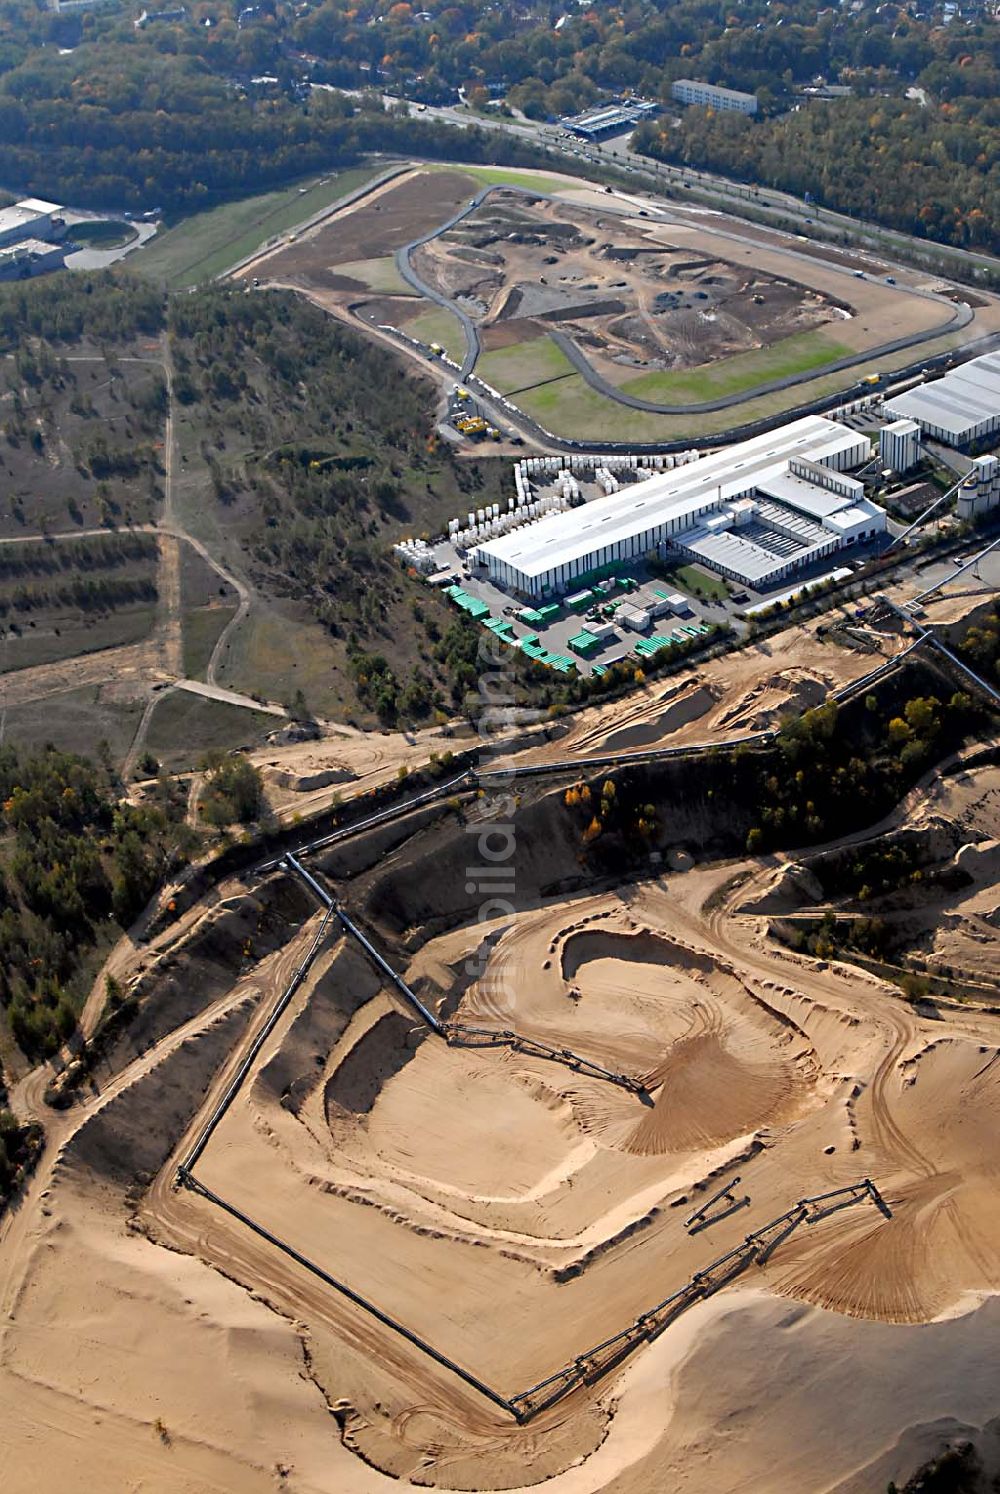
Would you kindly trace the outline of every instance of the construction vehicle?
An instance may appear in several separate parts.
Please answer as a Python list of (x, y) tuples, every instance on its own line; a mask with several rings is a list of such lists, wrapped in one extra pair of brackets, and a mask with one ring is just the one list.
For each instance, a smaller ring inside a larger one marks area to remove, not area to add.
[(495, 440), (500, 440), (500, 432), (496, 427), (492, 426), (480, 415), (470, 415), (460, 417), (454, 421), (456, 429), (465, 435), (477, 438), (486, 437)]
[(431, 342), (429, 346), (431, 353), (437, 356), (442, 356), (444, 352), (443, 346), (437, 342)]
[(466, 401), (470, 399), (470, 394), (468, 390), (458, 386), (455, 391), (455, 398), (460, 401)]

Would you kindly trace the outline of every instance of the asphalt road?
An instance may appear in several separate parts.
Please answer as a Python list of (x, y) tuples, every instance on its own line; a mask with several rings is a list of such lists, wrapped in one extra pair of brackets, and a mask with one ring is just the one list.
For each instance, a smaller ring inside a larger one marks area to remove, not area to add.
[[(560, 126), (508, 119), (501, 115), (480, 115), (461, 107), (449, 106), (420, 108), (410, 103), (410, 113), (415, 117), (433, 118), (460, 128), (478, 127), (503, 132), (563, 157), (565, 161), (580, 160), (597, 167), (612, 168), (659, 188), (710, 194), (720, 205), (745, 214), (749, 203), (756, 212), (778, 220), (790, 220), (803, 231), (811, 228), (817, 238), (830, 231), (847, 233), (857, 243), (882, 255), (899, 254), (917, 263), (926, 263), (930, 254), (948, 260), (955, 274), (963, 272), (974, 282), (983, 278), (975, 272), (984, 268), (1000, 278), (1000, 259), (985, 253), (943, 245), (815, 205), (778, 189), (738, 183), (712, 173), (658, 162), (629, 149), (630, 131), (595, 144), (574, 138), (567, 139)], [(391, 102), (397, 105), (408, 101), (393, 98)], [(558, 160), (552, 162), (552, 169), (561, 169)]]
[(413, 266), (411, 256), (419, 248), (444, 234), (476, 209), (495, 188), (487, 185), (446, 221), (425, 234), (398, 249), (395, 254), (396, 267), (404, 280), (420, 294), (456, 316), (462, 327), (466, 343), (466, 349), (459, 376), (464, 380), (470, 377), (481, 352), (481, 343), (478, 328), (462, 307), (422, 279)]

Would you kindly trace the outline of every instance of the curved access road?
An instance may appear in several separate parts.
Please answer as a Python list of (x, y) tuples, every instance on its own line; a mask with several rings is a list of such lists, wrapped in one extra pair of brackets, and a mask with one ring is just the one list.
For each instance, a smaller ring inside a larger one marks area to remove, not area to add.
[[(548, 334), (591, 388), (604, 397), (641, 412), (674, 416), (708, 414), (732, 408), (762, 396), (783, 391), (937, 339), (950, 332), (960, 331), (972, 321), (975, 313), (965, 302), (957, 303), (932, 292), (906, 286), (906, 293), (947, 307), (948, 315), (937, 325), (834, 360), (819, 367), (790, 374), (702, 402), (664, 403), (643, 399), (614, 386), (598, 372), (571, 338), (555, 329)], [(481, 351), (480, 333), (473, 319), (447, 295), (427, 283), (414, 268), (410, 257), (417, 249), (442, 236), (476, 210), (494, 191), (514, 192), (532, 199), (560, 200), (557, 195), (506, 184), (490, 184), (481, 189), (443, 224), (396, 250), (396, 267), (407, 284), (421, 295), (456, 316), (462, 327), (467, 348), (460, 368), (460, 378), (467, 382), (472, 376)], [(775, 252), (814, 267), (815, 260), (792, 249), (774, 245)], [(743, 244), (739, 235), (715, 228), (715, 233)], [(669, 218), (669, 212), (656, 215)], [(844, 269), (845, 278), (852, 273)]]
[(398, 249), (395, 254), (396, 267), (403, 279), (421, 295), (455, 316), (461, 324), (466, 343), (466, 350), (460, 369), (460, 377), (465, 380), (471, 375), (482, 350), (478, 328), (466, 312), (451, 299), (424, 281), (412, 265), (411, 256), (417, 249), (443, 235), (477, 209), (490, 193), (498, 189), (495, 185), (488, 185), (479, 191), (461, 208), (446, 221), (425, 234)]
[(880, 359), (964, 328), (973, 318), (973, 311), (964, 304), (947, 303), (952, 309), (952, 315), (937, 327), (914, 333), (797, 373), (783, 376), (709, 401), (669, 404), (645, 400), (611, 384), (596, 370), (576, 343), (565, 333), (551, 328), (547, 334), (595, 392), (630, 408), (649, 413), (668, 415), (687, 415), (706, 414), (724, 410), (768, 394), (784, 391), (825, 376), (853, 368), (862, 363)]

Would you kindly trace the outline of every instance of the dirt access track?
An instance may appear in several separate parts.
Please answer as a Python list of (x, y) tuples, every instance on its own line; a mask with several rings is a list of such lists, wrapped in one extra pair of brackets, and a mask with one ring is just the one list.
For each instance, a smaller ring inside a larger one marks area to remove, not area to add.
[(405, 352), (441, 377), (441, 367), (427, 351), (430, 341), (443, 341), (469, 375), (471, 359), (483, 379), (505, 396), (531, 390), (524, 414), (558, 433), (572, 435), (595, 399), (654, 414), (696, 416), (739, 408), (748, 418), (774, 413), (837, 388), (835, 375), (898, 367), (1000, 331), (1000, 301), (977, 294), (971, 307), (956, 287), (912, 271), (898, 270), (889, 285), (885, 264), (871, 256), (849, 255), (719, 214), (593, 188), (552, 172), (552, 192), (499, 183), (483, 188), (459, 169), (413, 168), (241, 270), (239, 274), (300, 289), (330, 310), (355, 321), (373, 336), (375, 324), (398, 327), (425, 349), (407, 343)]
[[(27, 1198), (0, 1236), (0, 1380), (6, 1409), (6, 1488), (125, 1486), (139, 1476), (148, 1491), (387, 1491), (398, 1480), (450, 1490), (549, 1487), (561, 1494), (639, 1494), (683, 1480), (691, 1491), (871, 1489), (910, 1475), (938, 1418), (977, 1433), (995, 1413), (999, 1217), (995, 1139), (1000, 1092), (1000, 1024), (976, 1004), (918, 1009), (857, 969), (788, 954), (766, 935), (781, 860), (698, 867), (669, 850), (680, 870), (567, 898), (540, 890), (573, 864), (559, 789), (529, 794), (514, 814), (519, 907), (436, 931), (416, 912), (469, 875), (470, 836), (448, 809), (343, 846), (310, 863), (435, 1015), (491, 1031), (512, 1029), (642, 1079), (646, 1097), (523, 1049), (449, 1045), (430, 1031), (354, 939), (331, 922), (317, 956), (296, 982), (321, 927), (315, 899), (291, 873), (229, 884), (146, 951), (146, 989), (155, 994), (80, 1106), (51, 1116), (51, 1142)], [(661, 1333), (640, 1337), (610, 1374), (591, 1373), (589, 1356), (558, 1403), (522, 1424), (332, 1283), (340, 1284), (505, 1396), (546, 1378), (619, 1331), (804, 1198), (875, 1178), (885, 1210), (864, 1196), (799, 1224), (727, 1282), (716, 1275)], [(985, 767), (928, 787), (933, 814), (975, 837), (997, 837), (998, 770)], [(174, 1183), (176, 1170), (283, 992), (293, 991), (196, 1164), (199, 1182), (257, 1225)], [(258, 1232), (279, 1237), (334, 1279), (324, 1282)], [(922, 811), (919, 793), (898, 818)]]

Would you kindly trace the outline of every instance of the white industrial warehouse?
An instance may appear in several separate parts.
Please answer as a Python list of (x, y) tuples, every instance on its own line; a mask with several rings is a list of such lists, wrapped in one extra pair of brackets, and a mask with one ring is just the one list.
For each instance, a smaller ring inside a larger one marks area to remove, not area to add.
[(824, 417), (806, 417), (779, 429), (633, 483), (585, 505), (549, 515), (471, 548), (471, 563), (485, 567), (494, 583), (526, 597), (539, 598), (564, 593), (604, 567), (671, 550), (691, 556), (731, 579), (761, 591), (838, 549), (873, 538), (887, 527), (885, 512), (865, 498), (863, 484), (845, 473), (870, 459), (869, 439)]
[(923, 435), (955, 447), (964, 448), (976, 443), (996, 439), (1000, 430), (1000, 353), (989, 353), (973, 359), (937, 380), (886, 400), (884, 410), (898, 419), (907, 418), (917, 422)]
[(0, 248), (15, 244), (27, 239), (47, 241), (60, 236), (66, 229), (61, 217), (63, 210), (58, 204), (35, 198), (26, 198), (11, 206), (0, 209)]

